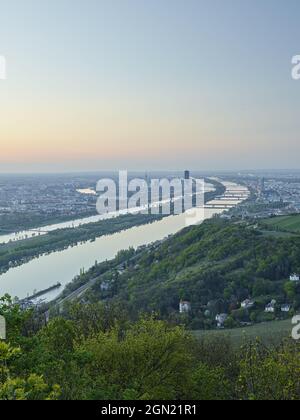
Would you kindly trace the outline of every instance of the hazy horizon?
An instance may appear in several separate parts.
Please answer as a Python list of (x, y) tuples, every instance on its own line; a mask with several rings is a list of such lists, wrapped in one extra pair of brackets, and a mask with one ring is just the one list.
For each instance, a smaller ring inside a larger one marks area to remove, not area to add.
[(291, 78), (292, 56), (300, 54), (299, 35), (300, 2), (296, 0), (241, 1), (237, 0), (191, 0), (184, 2), (177, 0), (153, 0), (147, 3), (136, 0), (54, 0), (48, 3), (35, 0), (12, 0), (1, 7), (0, 26), (0, 55), (5, 56), (7, 63), (7, 80), (0, 80), (0, 132), (1, 144), (0, 173), (52, 173), (109, 171), (124, 168), (130, 170), (175, 170), (187, 168), (200, 171), (278, 170), (298, 170), (300, 150), (298, 135), (300, 131), (300, 83)]
[[(281, 174), (300, 174), (300, 169), (273, 168), (251, 169), (241, 169), (237, 170), (227, 169), (213, 169), (205, 170), (189, 168), (172, 169), (153, 169), (149, 168), (141, 169), (132, 169), (127, 171), (129, 175), (137, 174), (141, 175), (146, 174), (178, 174), (182, 173), (186, 170), (189, 170), (191, 174), (200, 174), (208, 176), (219, 175), (239, 175), (237, 174), (246, 175), (255, 175), (260, 176), (268, 174), (272, 175)], [(105, 175), (109, 174), (117, 176), (120, 169), (111, 169), (103, 170), (84, 170), (46, 171), (10, 171), (4, 172), (0, 171), (0, 176), (39, 176), (80, 176), (78, 175), (86, 176)]]

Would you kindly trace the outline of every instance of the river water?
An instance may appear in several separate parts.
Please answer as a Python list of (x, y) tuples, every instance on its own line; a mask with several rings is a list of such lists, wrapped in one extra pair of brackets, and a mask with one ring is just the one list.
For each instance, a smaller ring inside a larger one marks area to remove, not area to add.
[[(186, 214), (176, 216), (172, 216), (166, 217), (160, 221), (150, 224), (131, 228), (127, 230), (113, 234), (97, 238), (95, 242), (87, 242), (74, 246), (62, 251), (54, 252), (48, 255), (44, 255), (18, 267), (13, 268), (4, 274), (0, 276), (0, 296), (8, 293), (14, 297), (24, 298), (37, 290), (43, 290), (59, 282), (64, 286), (70, 282), (74, 277), (78, 275), (81, 269), (89, 270), (96, 262), (102, 262), (114, 258), (119, 251), (127, 249), (131, 247), (137, 248), (143, 245), (148, 245), (151, 243), (162, 240), (186, 227), (187, 219)], [(204, 209), (204, 219), (210, 218), (217, 214), (224, 212), (224, 209), (214, 208), (216, 209)], [(236, 184), (223, 182), (228, 191), (240, 190), (243, 189), (246, 193), (247, 189)], [(54, 298), (61, 292), (62, 288), (43, 296), (46, 300), (50, 300)], [(228, 204), (234, 206), (238, 204), (243, 200), (237, 197), (235, 201), (231, 198)], [(224, 195), (223, 204), (227, 203)]]
[[(103, 214), (97, 214), (93, 216), (67, 221), (35, 228), (31, 230), (27, 230), (0, 235), (0, 244), (4, 244), (12, 242), (16, 242), (21, 240), (25, 240), (46, 234), (60, 229), (75, 228), (88, 224), (110, 219), (130, 213), (140, 213), (141, 207), (137, 208), (131, 208), (130, 210), (126, 209), (119, 211)], [(205, 182), (205, 192), (210, 192), (215, 190), (214, 185)], [(95, 195), (95, 192), (89, 188), (87, 189), (76, 190), (83, 194), (91, 194)], [(156, 202), (158, 203), (154, 203), (149, 207), (156, 207), (160, 203)], [(161, 203), (169, 202), (168, 200), (161, 201)], [(141, 208), (146, 209), (146, 206)]]

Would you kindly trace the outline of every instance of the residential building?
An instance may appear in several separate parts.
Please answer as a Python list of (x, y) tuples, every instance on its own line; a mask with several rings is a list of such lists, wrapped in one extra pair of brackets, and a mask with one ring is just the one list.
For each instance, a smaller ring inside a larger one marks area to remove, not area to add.
[(291, 308), (291, 305), (287, 304), (285, 304), (281, 306), (281, 312), (286, 313), (290, 312)]
[(228, 315), (224, 313), (225, 314), (218, 314), (216, 317), (217, 327), (219, 328), (223, 328), (224, 326), (224, 324), (228, 317)]
[(191, 303), (188, 301), (180, 301), (179, 307), (179, 311), (181, 314), (190, 312), (191, 310)]
[(290, 276), (290, 281), (295, 282), (299, 282), (300, 280), (300, 276), (297, 274), (295, 273)]
[(246, 309), (251, 309), (255, 304), (255, 302), (254, 301), (250, 299), (247, 299), (241, 303), (241, 308)]
[(276, 302), (277, 301), (273, 300), (265, 307), (265, 312), (268, 313), (275, 313), (275, 308)]

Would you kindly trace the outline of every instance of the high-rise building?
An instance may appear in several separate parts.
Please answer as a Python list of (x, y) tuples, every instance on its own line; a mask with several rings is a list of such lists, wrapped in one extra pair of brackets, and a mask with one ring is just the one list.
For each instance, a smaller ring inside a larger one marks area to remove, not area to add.
[(258, 185), (258, 191), (260, 196), (263, 196), (265, 192), (265, 180), (266, 179), (262, 178), (260, 180), (259, 178)]
[(184, 178), (185, 180), (189, 180), (190, 178), (190, 171), (186, 170), (184, 173)]

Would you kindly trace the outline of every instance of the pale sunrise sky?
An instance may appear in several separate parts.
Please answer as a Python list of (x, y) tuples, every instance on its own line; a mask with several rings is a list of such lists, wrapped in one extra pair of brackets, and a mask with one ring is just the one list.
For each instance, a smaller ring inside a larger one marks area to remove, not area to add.
[(180, 169), (187, 168), (200, 170), (231, 169), (300, 169), (300, 83), (291, 78), (291, 57), (300, 53), (300, 0), (46, 0), (2, 0), (0, 12), (0, 54), (7, 59), (7, 80), (0, 80), (0, 172), (63, 171), (120, 169)]

